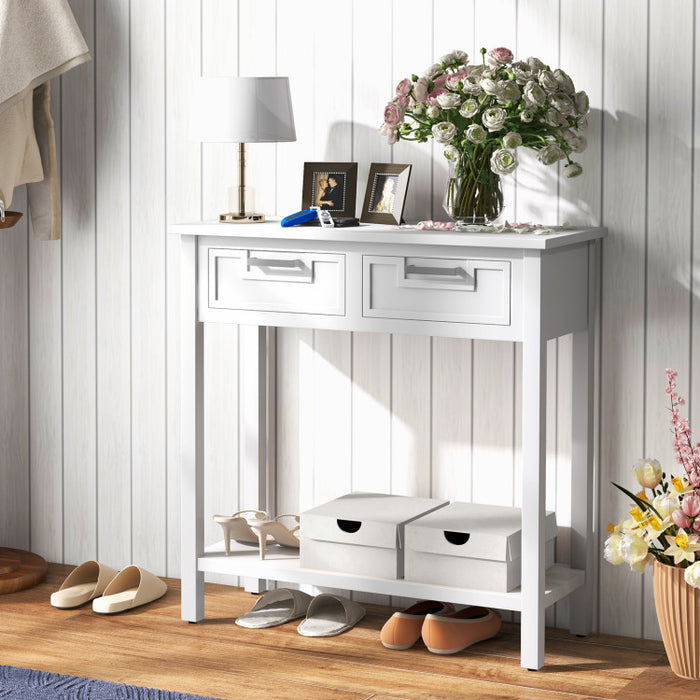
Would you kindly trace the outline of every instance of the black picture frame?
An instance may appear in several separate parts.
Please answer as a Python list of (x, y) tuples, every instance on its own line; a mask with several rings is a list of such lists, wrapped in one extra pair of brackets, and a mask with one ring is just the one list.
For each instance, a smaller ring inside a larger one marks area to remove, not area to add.
[[(357, 162), (304, 162), (303, 187), (301, 209), (307, 209), (313, 206), (318, 206), (322, 209), (329, 211), (332, 217), (354, 217), (356, 209), (357, 171)], [(333, 192), (341, 196), (340, 201), (335, 201)]]
[(401, 224), (405, 203), (406, 195), (410, 177), (411, 164), (371, 163), (360, 221), (364, 223), (395, 224)]

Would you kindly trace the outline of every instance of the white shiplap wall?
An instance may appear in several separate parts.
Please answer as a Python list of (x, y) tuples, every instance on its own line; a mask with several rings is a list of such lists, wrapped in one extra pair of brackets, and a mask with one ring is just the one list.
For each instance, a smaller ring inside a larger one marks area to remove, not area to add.
[[(587, 0), (354, 0), (340, 3), (276, 0), (70, 0), (95, 59), (54, 82), (54, 105), (61, 165), (64, 235), (60, 244), (33, 240), (25, 217), (16, 228), (0, 233), (0, 544), (31, 548), (53, 561), (75, 563), (93, 556), (119, 568), (132, 560), (160, 574), (178, 575), (179, 495), (178, 443), (177, 242), (165, 236), (165, 223), (213, 217), (228, 206), (226, 188), (236, 183), (233, 145), (192, 143), (187, 137), (188, 98), (196, 75), (290, 75), (298, 136), (294, 144), (250, 146), (250, 177), (261, 210), (282, 215), (298, 209), (304, 160), (357, 160), (361, 201), (370, 161), (413, 162), (408, 218), (438, 217), (446, 167), (432, 144), (387, 146), (375, 131), (396, 82), (451, 49), (503, 45), (563, 67), (592, 98), (584, 176), (565, 183), (530, 159), (506, 185), (507, 219), (608, 225), (611, 234), (604, 244), (599, 354), (599, 525), (618, 519), (627, 504), (608, 484), (612, 480), (630, 483), (629, 467), (640, 455), (654, 455), (673, 469), (666, 422), (663, 367), (676, 366), (691, 409), (700, 392), (692, 345), (700, 330), (693, 269), (697, 209), (695, 145), (698, 80), (697, 12), (692, 0)], [(277, 504), (279, 512), (297, 511), (351, 489), (380, 490), (516, 505), (520, 502), (520, 349), (516, 344), (284, 329), (277, 332)], [(238, 376), (228, 370), (238, 353), (238, 328), (221, 325), (206, 328), (207, 434), (206, 514), (248, 506), (238, 503)], [(558, 557), (566, 561), (570, 448), (570, 338), (549, 344), (548, 506), (556, 508), (561, 529)], [(600, 563), (599, 626), (602, 632), (657, 637), (650, 578)], [(564, 626), (568, 611), (562, 603), (547, 621)], [(24, 192), (19, 190), (14, 205), (24, 210)], [(219, 534), (207, 521), (207, 537)]]

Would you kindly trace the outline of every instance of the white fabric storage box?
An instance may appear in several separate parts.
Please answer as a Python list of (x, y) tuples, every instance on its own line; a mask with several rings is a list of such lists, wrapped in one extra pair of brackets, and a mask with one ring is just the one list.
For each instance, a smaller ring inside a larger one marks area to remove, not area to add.
[(402, 578), (404, 566), (404, 527), (408, 522), (446, 505), (449, 501), (443, 500), (357, 492), (349, 494), (304, 512), (300, 515), (300, 566), (308, 568), (383, 578)]
[[(420, 518), (406, 526), (405, 580), (506, 592), (518, 587), (521, 581), (521, 510), (517, 508), (456, 502)], [(547, 569), (554, 564), (554, 539), (557, 533), (555, 512), (547, 512), (545, 523), (546, 538), (545, 559)]]

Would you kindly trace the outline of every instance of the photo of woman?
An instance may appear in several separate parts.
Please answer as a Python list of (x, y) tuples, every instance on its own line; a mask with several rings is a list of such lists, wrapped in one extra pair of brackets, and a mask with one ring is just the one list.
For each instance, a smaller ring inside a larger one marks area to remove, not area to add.
[[(398, 176), (385, 174), (378, 174), (376, 177), (374, 193), (374, 207), (370, 211), (385, 213), (392, 213), (395, 202), (395, 193)], [(376, 195), (381, 190), (381, 196), (377, 202)]]

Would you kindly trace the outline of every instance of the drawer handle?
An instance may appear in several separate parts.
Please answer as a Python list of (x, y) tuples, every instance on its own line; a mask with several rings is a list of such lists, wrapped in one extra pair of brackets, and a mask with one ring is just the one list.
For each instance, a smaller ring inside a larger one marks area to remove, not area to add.
[(360, 528), (362, 523), (359, 521), (348, 520), (338, 519), (337, 522), (339, 528), (343, 531), (347, 533), (353, 533), (357, 532)]
[(306, 269), (303, 261), (299, 259), (288, 260), (282, 259), (249, 258), (248, 263), (249, 266), (279, 268), (289, 268)]
[(464, 533), (452, 531), (444, 531), (444, 536), (447, 541), (452, 544), (457, 545), (464, 545), (470, 538), (470, 533)]
[(412, 265), (406, 265), (405, 270), (407, 274), (415, 274), (439, 276), (459, 277), (466, 278), (467, 274), (463, 268), (459, 267), (446, 268), (440, 267), (432, 267)]

